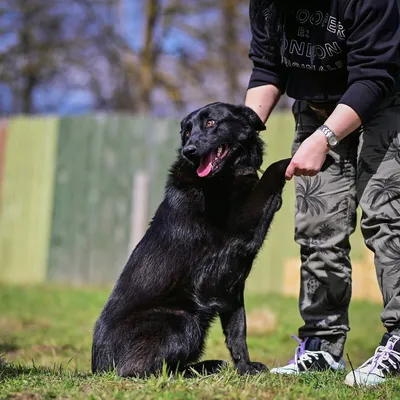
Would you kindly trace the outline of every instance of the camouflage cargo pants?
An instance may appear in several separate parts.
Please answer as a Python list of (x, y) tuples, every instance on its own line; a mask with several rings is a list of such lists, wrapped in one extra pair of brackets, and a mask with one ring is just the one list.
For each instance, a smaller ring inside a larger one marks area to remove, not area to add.
[[(351, 269), (349, 236), (355, 231), (357, 216), (356, 209), (359, 204), (362, 211), (361, 228), (366, 244), (375, 254), (375, 263), (378, 281), (383, 295), (384, 309), (381, 315), (382, 322), (389, 332), (400, 334), (400, 95), (386, 100), (374, 117), (359, 131), (354, 132), (344, 139), (335, 150), (330, 152), (334, 162), (315, 177), (299, 177), (295, 179), (296, 191), (295, 238), (301, 249), (301, 284), (299, 305), (304, 324), (298, 331), (301, 338), (317, 336), (322, 340), (322, 349), (338, 357), (342, 356), (346, 335), (349, 330), (348, 308), (351, 297)], [(302, 141), (311, 134), (324, 122), (325, 118), (303, 101), (296, 101), (293, 107), (296, 124), (296, 134), (292, 149), (294, 154)]]

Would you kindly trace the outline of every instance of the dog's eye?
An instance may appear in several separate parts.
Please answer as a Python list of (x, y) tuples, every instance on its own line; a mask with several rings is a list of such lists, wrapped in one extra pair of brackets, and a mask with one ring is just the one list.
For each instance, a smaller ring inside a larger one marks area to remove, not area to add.
[(215, 121), (213, 120), (207, 120), (206, 125), (206, 127), (210, 127), (214, 125), (215, 123)]
[(186, 131), (185, 134), (186, 137), (189, 137), (191, 133), (190, 131)]

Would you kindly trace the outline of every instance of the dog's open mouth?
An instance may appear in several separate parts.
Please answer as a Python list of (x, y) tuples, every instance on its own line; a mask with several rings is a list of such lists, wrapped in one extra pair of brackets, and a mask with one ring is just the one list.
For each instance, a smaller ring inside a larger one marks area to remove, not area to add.
[(201, 157), (199, 166), (197, 170), (198, 177), (205, 177), (216, 170), (221, 162), (227, 155), (229, 151), (229, 145), (225, 144), (218, 147), (217, 150), (210, 153)]

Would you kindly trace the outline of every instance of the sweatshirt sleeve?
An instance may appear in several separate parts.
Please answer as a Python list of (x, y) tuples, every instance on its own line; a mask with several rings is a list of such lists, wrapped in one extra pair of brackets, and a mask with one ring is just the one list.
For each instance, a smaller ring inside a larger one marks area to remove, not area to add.
[(248, 89), (269, 84), (271, 84), (279, 88), (283, 94), (286, 89), (286, 79), (285, 68), (281, 62), (280, 48), (268, 36), (266, 28), (266, 22), (264, 14), (260, 11), (256, 14), (254, 10), (255, 0), (250, 0), (250, 24), (252, 37), (250, 45), (249, 56), (253, 63), (253, 67), (249, 82)]
[(345, 11), (344, 23), (347, 35), (347, 42), (348, 54), (347, 58), (348, 66), (348, 89), (339, 102), (347, 105), (357, 112), (362, 122), (366, 122), (373, 114), (385, 97), (394, 92), (399, 69), (399, 49), (400, 39), (399, 12), (397, 0), (350, 0)]

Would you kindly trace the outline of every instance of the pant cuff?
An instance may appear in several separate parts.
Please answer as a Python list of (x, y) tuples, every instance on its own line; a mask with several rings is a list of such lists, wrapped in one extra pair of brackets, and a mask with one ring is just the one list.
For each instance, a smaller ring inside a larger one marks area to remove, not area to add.
[(337, 341), (336, 343), (329, 342), (328, 340), (319, 338), (321, 339), (321, 351), (325, 351), (329, 353), (336, 358), (342, 358), (343, 354), (344, 344), (344, 340)]
[(346, 334), (340, 335), (319, 335), (318, 333), (312, 334), (305, 334), (305, 332), (299, 332), (299, 338), (303, 340), (308, 337), (316, 337), (320, 339), (321, 343), (321, 351), (325, 351), (329, 353), (333, 356), (338, 359), (342, 358), (345, 344), (346, 340)]
[(393, 335), (398, 336), (400, 337), (400, 328), (396, 327), (397, 328), (394, 328), (390, 330), (388, 330), (388, 334), (389, 333)]

